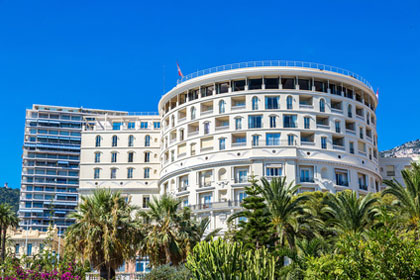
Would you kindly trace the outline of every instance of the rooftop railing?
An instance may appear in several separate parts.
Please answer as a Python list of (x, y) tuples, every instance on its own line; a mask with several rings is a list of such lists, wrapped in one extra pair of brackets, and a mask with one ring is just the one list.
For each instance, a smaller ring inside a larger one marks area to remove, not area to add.
[(183, 78), (178, 79), (177, 84), (187, 81), (191, 79), (205, 75), (222, 71), (255, 67), (296, 67), (301, 68), (316, 69), (322, 71), (328, 71), (340, 74), (351, 77), (363, 83), (367, 86), (372, 90), (373, 90), (372, 86), (366, 79), (359, 75), (355, 73), (342, 68), (337, 67), (318, 63), (298, 61), (278, 60), (266, 60), (264, 61), (256, 61), (236, 63), (219, 66), (206, 69), (195, 72), (182, 77)]

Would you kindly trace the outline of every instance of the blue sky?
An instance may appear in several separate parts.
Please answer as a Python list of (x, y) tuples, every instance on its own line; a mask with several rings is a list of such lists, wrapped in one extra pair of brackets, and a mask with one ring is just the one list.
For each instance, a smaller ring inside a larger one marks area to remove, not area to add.
[(25, 111), (32, 103), (134, 111), (155, 111), (161, 94), (176, 85), (176, 60), (185, 74), (209, 67), (243, 61), (272, 59), (312, 61), (342, 67), (360, 74), (370, 81), (374, 88), (379, 88), (380, 104), (377, 113), (380, 150), (391, 148), (404, 142), (420, 138), (420, 1), (189, 1), (68, 1), (46, 0), (40, 1), (0, 0), (0, 93), (2, 100), (1, 118), (3, 122), (0, 142), (2, 149), (0, 184), (7, 181), (12, 187), (19, 187)]

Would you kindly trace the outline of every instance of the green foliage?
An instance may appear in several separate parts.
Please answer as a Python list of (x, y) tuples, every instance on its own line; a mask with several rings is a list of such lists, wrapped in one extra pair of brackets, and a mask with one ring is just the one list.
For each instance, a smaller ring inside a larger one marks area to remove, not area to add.
[(260, 193), (257, 189), (255, 180), (253, 180), (250, 185), (245, 188), (246, 197), (243, 200), (241, 206), (245, 209), (234, 214), (229, 217), (228, 222), (231, 222), (240, 217), (247, 218), (244, 220), (240, 221), (238, 225), (239, 229), (234, 234), (234, 240), (242, 242), (245, 249), (257, 249), (263, 247), (274, 248), (274, 231), (271, 222), (270, 214), (269, 212), (264, 198), (260, 196)]
[(210, 242), (201, 242), (194, 248), (192, 253), (187, 258), (186, 267), (190, 270), (193, 275), (193, 279), (208, 280), (216, 279), (233, 280), (241, 279), (246, 280), (275, 279), (275, 271), (276, 261), (274, 257), (269, 254), (266, 248), (249, 251), (246, 251), (242, 243), (236, 242), (227, 242), (221, 239), (217, 239)]
[(186, 267), (182, 265), (177, 267), (167, 265), (163, 265), (155, 268), (151, 270), (151, 272), (146, 276), (145, 280), (187, 280), (191, 279), (191, 276), (189, 271)]
[(0, 204), (7, 203), (11, 206), (13, 211), (16, 213), (17, 213), (19, 206), (19, 201), (20, 191), (19, 189), (5, 188), (0, 187)]
[(1, 204), (0, 205), (0, 252), (1, 260), (4, 261), (6, 256), (6, 249), (7, 245), (6, 238), (8, 228), (12, 227), (16, 227), (18, 224), (19, 220), (16, 214), (12, 209), (12, 208), (9, 204), (5, 203)]

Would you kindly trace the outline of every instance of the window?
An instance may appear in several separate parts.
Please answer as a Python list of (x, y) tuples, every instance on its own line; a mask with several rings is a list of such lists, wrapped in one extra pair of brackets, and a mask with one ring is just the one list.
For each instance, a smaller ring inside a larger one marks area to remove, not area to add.
[(144, 162), (150, 162), (150, 152), (145, 152), (144, 155)]
[(349, 142), (349, 152), (352, 154), (354, 154), (354, 143), (353, 142)]
[(266, 109), (279, 109), (279, 97), (277, 96), (275, 97), (265, 97), (265, 105)]
[(248, 117), (248, 126), (250, 129), (253, 128), (261, 128), (262, 126), (262, 116), (260, 115), (256, 115), (252, 116), (252, 115)]
[(191, 110), (191, 120), (194, 120), (196, 117), (196, 111), (195, 107), (192, 107)]
[(225, 113), (225, 101), (223, 100), (222, 99), (219, 103), (219, 112), (220, 114)]
[(253, 97), (252, 100), (252, 110), (258, 110), (258, 97)]
[(159, 129), (160, 127), (160, 122), (153, 122), (154, 126), (154, 129)]
[(32, 255), (32, 244), (30, 243), (28, 244), (27, 245), (27, 250), (26, 255), (28, 256)]
[(211, 170), (208, 170), (204, 171), (200, 171), (199, 174), (199, 186), (202, 187), (207, 187), (211, 186), (212, 181), (213, 171)]
[(326, 100), (322, 99), (319, 101), (319, 105), (320, 107), (319, 108), (320, 112), (325, 112), (325, 101)]
[(205, 122), (204, 125), (204, 134), (209, 134), (210, 132), (210, 123), (209, 122)]
[(133, 152), (129, 152), (128, 155), (128, 162), (131, 162), (129, 163), (133, 162), (134, 154)]
[(292, 96), (288, 96), (287, 99), (287, 109), (293, 109), (293, 100)]
[(279, 78), (264, 78), (265, 89), (279, 89)]
[(143, 208), (149, 208), (150, 197), (148, 196), (143, 196)]
[(321, 148), (323, 149), (327, 149), (327, 137), (321, 137)]
[(118, 138), (115, 134), (113, 137), (112, 135), (112, 147), (116, 147), (118, 143)]
[(348, 107), (348, 117), (351, 118), (352, 118), (352, 105), (349, 104)]
[(150, 178), (150, 168), (144, 168), (144, 178)]
[(336, 185), (343, 186), (347, 186), (349, 185), (348, 176), (348, 171), (346, 170), (339, 169), (335, 169)]
[(270, 128), (276, 128), (276, 116), (271, 116), (269, 117), (270, 123)]
[(296, 122), (297, 116), (295, 115), (285, 115), (283, 116), (284, 124), (284, 128), (295, 128), (296, 126)]
[(113, 163), (117, 162), (117, 152), (112, 152), (111, 155), (111, 162)]
[(248, 89), (250, 90), (261, 89), (262, 87), (262, 79), (249, 79), (248, 82)]
[(133, 130), (131, 129), (135, 129), (135, 122), (128, 122), (128, 129)]
[(116, 130), (120, 130), (121, 126), (121, 122), (114, 122), (113, 124), (113, 128), (111, 129)]
[(100, 152), (96, 152), (95, 155), (95, 163), (100, 163), (100, 159), (101, 153)]
[(225, 141), (226, 143), (226, 138), (220, 138), (219, 141), (219, 150), (225, 150), (226, 148)]
[(305, 129), (309, 129), (310, 127), (310, 118), (308, 117), (304, 117), (304, 127)]
[(94, 179), (99, 179), (100, 177), (100, 168), (95, 168), (94, 171)]
[(147, 129), (148, 127), (148, 122), (141, 122), (140, 124), (140, 128), (143, 129)]
[(300, 182), (314, 182), (313, 175), (313, 167), (309, 166), (301, 166), (300, 169)]
[(20, 244), (19, 246), (19, 244), (15, 244), (15, 254), (18, 255), (19, 255)]
[(277, 177), (282, 176), (282, 167), (273, 167), (269, 166), (271, 167), (266, 167), (266, 176), (269, 177)]
[(335, 129), (336, 133), (340, 133), (341, 132), (340, 121), (335, 121)]
[(242, 118), (236, 118), (235, 121), (235, 129), (238, 130), (242, 129)]
[(266, 136), (266, 145), (269, 146), (280, 145), (280, 133), (267, 133)]
[(248, 181), (248, 168), (236, 168), (235, 173), (235, 183), (247, 183)]
[(128, 145), (129, 147), (133, 147), (134, 141), (134, 136), (133, 135), (129, 135), (128, 140)]
[(238, 194), (238, 198), (239, 202), (242, 202), (244, 198), (246, 198), (247, 195), (246, 194), (244, 191), (240, 191)]
[(115, 168), (111, 168), (111, 174), (110, 178), (112, 179), (116, 179), (116, 177), (117, 169)]
[(150, 146), (150, 137), (151, 136), (147, 135), (145, 137), (145, 146), (148, 147)]
[(361, 127), (360, 126), (359, 131), (360, 139), (363, 139), (363, 128)]
[(127, 168), (127, 177), (128, 179), (132, 179), (133, 177), (133, 168)]
[(189, 184), (188, 175), (184, 175), (179, 178), (179, 189), (180, 187), (179, 191), (184, 191), (188, 189)]
[(359, 188), (363, 190), (367, 190), (368, 188), (367, 183), (367, 179), (365, 174), (358, 173), (358, 180)]
[(288, 144), (289, 146), (293, 146), (295, 143), (294, 135), (290, 134), (288, 136)]
[(100, 147), (101, 145), (101, 136), (97, 135), (95, 141), (95, 145), (96, 147)]
[(253, 135), (252, 138), (252, 146), (259, 146), (259, 135)]

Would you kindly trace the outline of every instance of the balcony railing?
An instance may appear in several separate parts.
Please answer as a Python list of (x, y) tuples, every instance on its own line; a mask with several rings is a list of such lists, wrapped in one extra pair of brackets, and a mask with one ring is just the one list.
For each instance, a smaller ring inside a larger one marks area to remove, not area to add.
[(241, 207), (241, 201), (236, 201), (238, 200), (233, 201), (227, 200), (229, 201), (217, 202), (212, 202), (194, 205), (182, 206), (180, 207), (188, 207), (192, 210), (195, 211), (199, 210), (216, 209), (220, 209), (236, 207), (239, 208)]
[(255, 67), (297, 67), (302, 68), (315, 69), (321, 71), (327, 71), (337, 73), (342, 75), (349, 76), (363, 83), (372, 90), (374, 90), (367, 80), (361, 76), (353, 72), (340, 68), (328, 65), (310, 62), (297, 61), (277, 60), (268, 60), (264, 61), (256, 61), (237, 63), (229, 64), (210, 68), (203, 70), (198, 71), (190, 74), (178, 79), (177, 84), (184, 82), (191, 79), (205, 75), (222, 71)]

